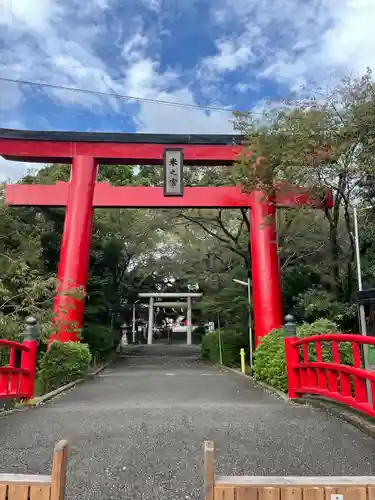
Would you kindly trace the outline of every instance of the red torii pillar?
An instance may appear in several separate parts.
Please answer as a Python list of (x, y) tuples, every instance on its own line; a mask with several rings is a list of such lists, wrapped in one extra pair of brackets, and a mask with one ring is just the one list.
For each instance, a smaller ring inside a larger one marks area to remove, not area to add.
[(184, 164), (220, 165), (233, 163), (241, 149), (233, 144), (233, 136), (210, 136), (209, 142), (205, 136), (168, 136), (169, 143), (155, 145), (155, 136), (148, 135), (148, 142), (143, 135), (127, 134), (96, 134), (58, 133), (58, 140), (53, 140), (54, 133), (30, 132), (34, 135), (30, 141), (25, 131), (12, 131), (12, 138), (4, 138), (0, 129), (0, 153), (6, 158), (31, 161), (72, 161), (72, 171), (70, 183), (58, 182), (54, 185), (7, 185), (6, 190), (6, 203), (17, 206), (67, 206), (58, 274), (58, 292), (54, 302), (54, 308), (58, 329), (51, 339), (61, 341), (78, 341), (77, 331), (83, 327), (84, 299), (80, 293), (71, 295), (72, 291), (86, 292), (94, 207), (172, 208), (211, 208), (215, 207), (236, 208), (245, 207), (250, 209), (254, 325), (256, 344), (271, 331), (282, 326), (283, 318), (280, 272), (276, 238), (275, 207), (289, 207), (301, 205), (309, 205), (316, 208), (332, 205), (332, 197), (328, 191), (324, 200), (311, 197), (304, 188), (275, 189), (274, 198), (261, 190), (246, 194), (241, 187), (185, 187), (183, 197), (173, 198), (164, 196), (163, 187), (113, 187), (106, 183), (96, 183), (98, 163), (149, 164), (161, 164), (164, 150), (169, 147), (184, 148)]
[(77, 156), (73, 158), (64, 225), (57, 279), (57, 293), (54, 300), (53, 309), (55, 316), (55, 320), (58, 331), (51, 335), (51, 341), (56, 340), (63, 342), (78, 341), (78, 332), (83, 327), (83, 323), (86, 287), (88, 275), (93, 219), (93, 200), (98, 166), (96, 159), (85, 156)]
[(250, 240), (251, 248), (252, 288), (253, 292), (252, 296), (254, 315), (255, 344), (257, 346), (262, 338), (276, 328), (280, 328), (283, 324), (283, 313), (281, 279), (277, 241), (276, 214), (276, 200), (269, 194), (263, 191), (253, 191), (250, 213)]

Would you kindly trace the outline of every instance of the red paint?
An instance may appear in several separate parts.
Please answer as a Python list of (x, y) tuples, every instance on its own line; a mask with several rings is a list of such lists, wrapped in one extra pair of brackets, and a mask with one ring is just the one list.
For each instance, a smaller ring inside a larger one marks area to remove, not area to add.
[(283, 325), (282, 298), (280, 273), (277, 243), (275, 216), (276, 209), (273, 197), (262, 191), (254, 191), (251, 196), (250, 224), (251, 228), (251, 254), (253, 299), (255, 342), (257, 348), (262, 338), (275, 329), (279, 328)]
[[(0, 367), (0, 399), (7, 399), (11, 398), (18, 399), (22, 398), (31, 399), (34, 395), (35, 379), (37, 355), (37, 345), (38, 343), (36, 339), (30, 340), (26, 340), (22, 343), (0, 339), (0, 348), (5, 348), (9, 349), (9, 361), (8, 365)], [(22, 351), (21, 365), (20, 369), (15, 367), (15, 351), (18, 350)]]
[(23, 378), (22, 386), (23, 392), (27, 394), (26, 398), (30, 399), (34, 397), (35, 389), (35, 384), (37, 365), (36, 361), (37, 361), (38, 342), (37, 339), (32, 339), (28, 340), (24, 340), (22, 344), (24, 346), (29, 350), (22, 353), (21, 363), (21, 367), (26, 373)]
[[(63, 342), (80, 340), (77, 330), (83, 328), (84, 298), (81, 294), (86, 291), (92, 231), (93, 209), (93, 200), (97, 169), (97, 162), (93, 158), (78, 156), (73, 159), (71, 180), (69, 190), (58, 273), (58, 288), (53, 307), (57, 329), (57, 333), (53, 334), (50, 341), (57, 340)], [(78, 291), (79, 296), (67, 295)]]
[[(184, 197), (165, 197), (163, 187), (123, 186), (112, 186), (106, 182), (95, 184), (94, 200), (93, 206), (97, 208), (102, 207), (113, 207), (162, 208), (170, 207), (199, 208), (246, 208), (251, 206), (252, 201), (250, 195), (244, 192), (241, 186), (184, 187)], [(67, 206), (69, 189), (69, 183), (57, 181), (55, 185), (24, 185), (18, 184), (6, 186), (5, 197), (7, 204), (15, 206), (50, 206), (58, 207)], [(280, 186), (276, 191), (276, 206), (281, 208), (310, 205), (315, 208), (332, 207), (332, 198), (331, 193), (328, 189), (324, 201), (309, 194), (306, 188), (284, 189)]]
[(63, 162), (70, 163), (75, 156), (83, 156), (94, 157), (99, 161), (104, 159), (106, 164), (128, 164), (132, 165), (153, 164), (163, 164), (163, 156), (165, 148), (184, 148), (184, 163), (196, 165), (225, 165), (232, 164), (241, 151), (241, 146), (223, 145), (204, 145), (184, 144), (180, 145), (156, 144), (116, 143), (71, 142), (10, 139), (0, 139), (0, 155), (21, 161), (36, 162)]
[[(171, 144), (100, 142), (10, 139), (0, 139), (0, 154), (11, 159), (39, 162), (73, 162), (71, 184), (57, 182), (55, 186), (35, 185), (10, 185), (6, 187), (6, 202), (11, 205), (26, 206), (67, 206), (58, 277), (60, 282), (59, 293), (78, 288), (85, 290), (87, 278), (92, 228), (93, 207), (202, 207), (251, 208), (251, 233), (253, 296), (257, 345), (261, 338), (282, 325), (281, 287), (276, 243), (275, 218), (275, 206), (284, 207), (310, 205), (316, 208), (332, 205), (332, 196), (329, 190), (324, 203), (315, 197), (310, 196), (306, 189), (282, 186), (275, 188), (275, 205), (265, 202), (263, 193), (255, 192), (250, 196), (242, 191), (241, 187), (187, 187), (182, 198), (165, 198), (161, 187), (113, 187), (106, 183), (95, 184), (96, 163), (117, 164), (162, 164), (164, 151), (167, 147), (184, 148), (184, 160), (187, 165), (231, 165), (242, 151), (242, 147), (225, 144), (200, 145), (196, 144)], [(71, 327), (82, 328), (84, 300), (58, 294), (53, 304), (59, 331), (51, 338), (61, 341), (78, 340), (77, 334)], [(270, 216), (272, 221), (264, 227), (265, 219)]]
[[(367, 394), (366, 381), (370, 381), (374, 396), (375, 380), (375, 372), (362, 369), (361, 352), (361, 346), (368, 344), (375, 347), (375, 338), (358, 335), (340, 334), (323, 334), (302, 339), (290, 338), (285, 339), (286, 358), (288, 378), (288, 394), (290, 399), (294, 399), (306, 394), (319, 395), (351, 407), (375, 419), (375, 400), (371, 404)], [(339, 348), (340, 343), (350, 343), (352, 348), (354, 366), (345, 365), (341, 362)], [(323, 362), (322, 342), (326, 343), (331, 342), (332, 348), (332, 360)], [(310, 345), (315, 345), (317, 354), (316, 361), (309, 361), (308, 353)], [(303, 352), (302, 361), (300, 361), (300, 348)], [(354, 384), (354, 391), (352, 391), (351, 379)]]
[(288, 395), (290, 399), (298, 398), (298, 393), (296, 392), (301, 386), (299, 373), (293, 368), (298, 365), (299, 361), (299, 355), (298, 351), (294, 347), (295, 338), (284, 338), (285, 346), (285, 354), (287, 362), (287, 368), (288, 390)]

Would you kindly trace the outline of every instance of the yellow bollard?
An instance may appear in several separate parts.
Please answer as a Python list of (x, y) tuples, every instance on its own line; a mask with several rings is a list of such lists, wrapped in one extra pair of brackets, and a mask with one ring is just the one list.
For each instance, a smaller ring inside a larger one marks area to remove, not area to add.
[(241, 363), (241, 371), (242, 373), (246, 373), (245, 364), (245, 351), (242, 347), (240, 351)]

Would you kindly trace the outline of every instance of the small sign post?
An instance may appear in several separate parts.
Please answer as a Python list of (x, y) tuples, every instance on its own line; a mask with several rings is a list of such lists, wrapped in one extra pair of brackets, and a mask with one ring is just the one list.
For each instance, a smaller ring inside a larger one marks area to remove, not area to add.
[(183, 162), (184, 160), (183, 149), (177, 149), (172, 148), (164, 150), (164, 196), (183, 196), (183, 191), (184, 187), (183, 182)]

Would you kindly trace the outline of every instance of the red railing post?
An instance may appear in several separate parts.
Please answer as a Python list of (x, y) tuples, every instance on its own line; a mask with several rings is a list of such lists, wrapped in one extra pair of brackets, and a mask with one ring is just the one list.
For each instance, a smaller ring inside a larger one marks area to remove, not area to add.
[(299, 360), (299, 348), (295, 346), (296, 338), (296, 324), (292, 315), (288, 315), (285, 317), (284, 332), (284, 339), (286, 363), (288, 386), (288, 395), (289, 399), (296, 399), (300, 396), (296, 391), (300, 386), (300, 378), (298, 370)]
[(27, 399), (34, 398), (37, 358), (38, 342), (39, 332), (36, 319), (32, 317), (28, 317), (25, 322), (25, 329), (23, 333), (24, 341), (23, 339), (23, 344), (28, 349), (22, 352), (21, 364), (21, 368), (27, 371), (27, 373), (22, 375), (21, 392), (25, 394)]

